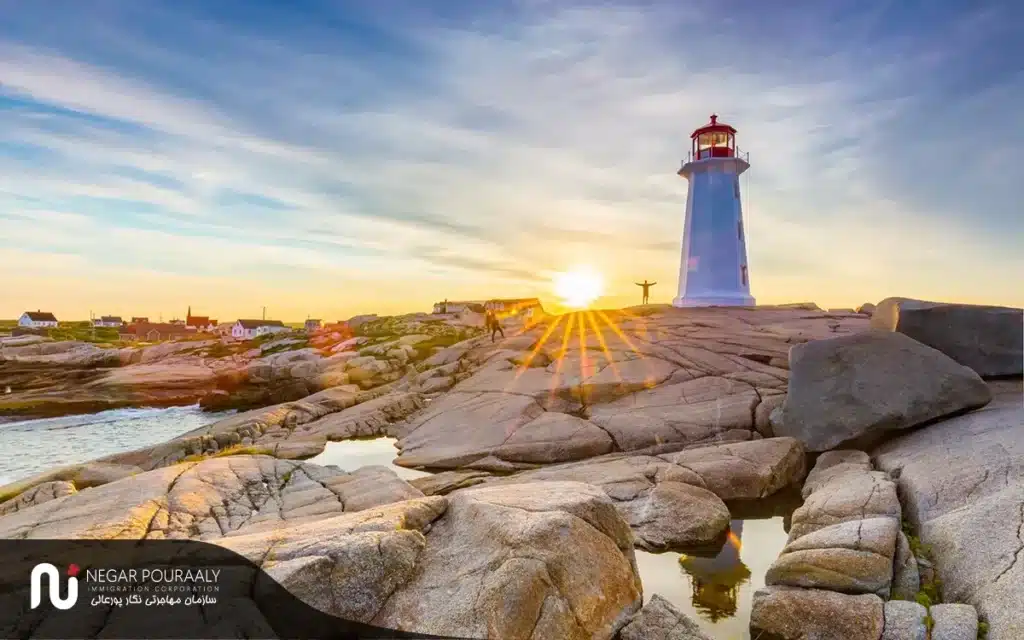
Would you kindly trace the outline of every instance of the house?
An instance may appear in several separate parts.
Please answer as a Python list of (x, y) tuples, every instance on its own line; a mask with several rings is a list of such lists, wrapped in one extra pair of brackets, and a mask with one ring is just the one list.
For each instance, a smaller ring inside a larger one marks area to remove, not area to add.
[(129, 324), (137, 324), (144, 323), (148, 325), (149, 321), (148, 317), (132, 317)]
[(55, 328), (59, 325), (56, 317), (51, 312), (42, 312), (37, 310), (36, 312), (27, 311), (23, 313), (18, 322), (18, 327), (33, 328)]
[(317, 319), (307, 319), (304, 326), (306, 333), (312, 333), (318, 331), (322, 325), (321, 320)]
[(482, 302), (478, 301), (451, 301), (446, 300), (434, 304), (433, 314), (458, 314), (467, 311), (472, 311), (481, 313), (485, 310)]
[(107, 327), (120, 328), (124, 323), (120, 316), (102, 316), (93, 320), (93, 327)]
[(536, 310), (542, 310), (540, 301), (536, 298), (521, 298), (519, 299), (496, 299), (488, 300), (484, 305), (485, 309), (504, 316), (521, 315), (526, 318), (532, 317)]
[(281, 321), (271, 320), (262, 320), (240, 319), (233, 325), (231, 334), (233, 338), (240, 339), (250, 339), (271, 333), (286, 331), (289, 329)]
[(195, 331), (202, 332), (213, 332), (218, 324), (216, 319), (212, 320), (207, 316), (195, 316), (191, 314), (191, 307), (189, 307), (187, 313), (185, 322), (186, 326)]
[(183, 324), (159, 323), (138, 323), (125, 326), (119, 332), (119, 339), (127, 341), (140, 341), (155, 342), (188, 336), (189, 331)]

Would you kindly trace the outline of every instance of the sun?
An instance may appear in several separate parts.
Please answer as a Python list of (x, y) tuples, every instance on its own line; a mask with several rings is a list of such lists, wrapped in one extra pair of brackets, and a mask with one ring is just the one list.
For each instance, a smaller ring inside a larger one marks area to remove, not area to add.
[(604, 285), (603, 279), (600, 274), (588, 267), (577, 267), (568, 271), (556, 273), (553, 279), (554, 292), (566, 306), (573, 308), (584, 308), (591, 304), (603, 293)]

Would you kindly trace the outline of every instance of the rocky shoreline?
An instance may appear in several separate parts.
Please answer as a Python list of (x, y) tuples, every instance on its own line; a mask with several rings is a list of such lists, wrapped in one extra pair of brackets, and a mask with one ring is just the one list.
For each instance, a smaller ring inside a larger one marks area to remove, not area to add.
[[(633, 549), (663, 550), (710, 543), (726, 535), (737, 503), (752, 503), (798, 489), (804, 501), (792, 516), (788, 542), (754, 598), (750, 624), (752, 638), (906, 640), (1014, 639), (1024, 636), (1024, 617), (1014, 599), (1024, 586), (1020, 531), (1024, 485), (1024, 406), (1022, 394), (1024, 316), (1021, 310), (887, 299), (870, 313), (829, 312), (808, 308), (704, 309), (641, 308), (554, 317), (495, 342), (478, 336), (444, 348), (416, 349), (428, 341), (401, 330), (334, 354), (297, 350), (239, 360), (204, 379), (204, 394), (231, 395), (224, 379), (244, 367), (248, 381), (319, 380), (297, 398), (235, 415), (158, 445), (52, 471), (0, 488), (0, 538), (197, 539), (220, 544), (256, 561), (292, 593), (321, 610), (353, 620), (423, 633), (482, 638), (708, 638), (696, 624), (657, 595), (645, 605)], [(376, 435), (398, 438), (396, 464), (435, 473), (408, 483), (383, 466), (347, 472), (306, 462), (332, 441)], [(136, 367), (180, 367), (199, 354), (175, 352), (102, 370), (73, 393), (83, 397)], [(16, 352), (3, 357), (26, 367), (56, 354)], [(351, 597), (324, 599), (320, 581)], [(136, 371), (120, 379), (127, 387), (144, 378)], [(87, 369), (84, 355), (65, 367)]]

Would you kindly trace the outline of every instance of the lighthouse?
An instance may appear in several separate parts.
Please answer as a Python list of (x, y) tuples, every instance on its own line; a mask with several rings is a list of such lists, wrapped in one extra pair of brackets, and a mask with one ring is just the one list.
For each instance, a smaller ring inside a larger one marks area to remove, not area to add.
[(691, 135), (692, 147), (678, 174), (688, 179), (688, 187), (678, 291), (672, 303), (677, 307), (734, 306), (755, 306), (755, 301), (750, 292), (749, 277), (739, 181), (739, 176), (749, 168), (748, 158), (736, 147), (736, 129), (719, 121), (716, 115), (710, 115), (710, 123), (695, 130)]

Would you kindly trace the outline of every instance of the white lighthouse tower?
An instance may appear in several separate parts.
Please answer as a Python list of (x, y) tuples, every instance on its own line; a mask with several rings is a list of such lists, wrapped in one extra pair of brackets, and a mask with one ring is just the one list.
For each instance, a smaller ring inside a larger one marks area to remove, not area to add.
[(709, 124), (695, 130), (691, 135), (692, 148), (678, 174), (686, 178), (689, 184), (683, 238), (678, 294), (672, 304), (677, 307), (728, 306), (755, 306), (755, 301), (750, 293), (749, 278), (739, 182), (739, 176), (749, 168), (749, 163), (735, 145), (736, 128), (717, 121), (717, 115), (711, 115)]

